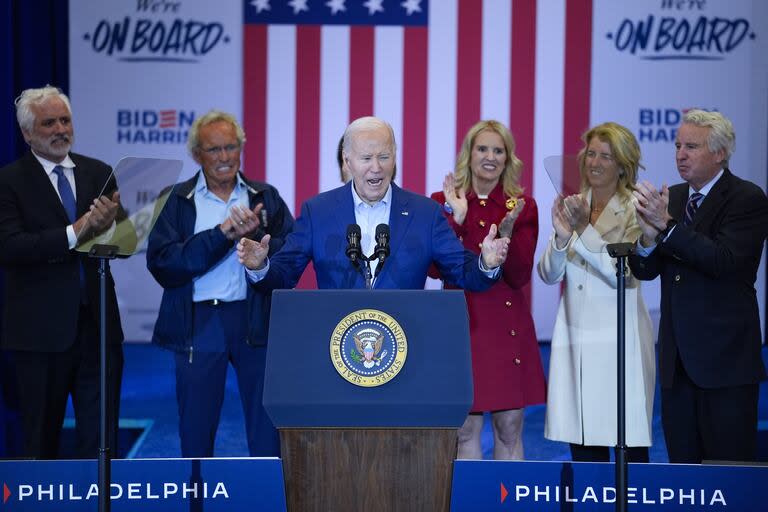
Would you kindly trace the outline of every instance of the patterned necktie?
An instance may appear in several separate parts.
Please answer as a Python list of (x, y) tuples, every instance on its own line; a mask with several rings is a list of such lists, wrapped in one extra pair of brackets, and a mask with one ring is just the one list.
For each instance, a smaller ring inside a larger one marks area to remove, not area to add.
[(70, 222), (74, 223), (76, 219), (76, 201), (69, 181), (64, 174), (64, 168), (58, 164), (52, 171), (57, 175), (57, 187), (65, 210), (69, 218)]
[(699, 206), (699, 201), (704, 195), (700, 193), (696, 192), (691, 194), (686, 205), (685, 212), (684, 225), (690, 225), (693, 223), (693, 219), (696, 213)]

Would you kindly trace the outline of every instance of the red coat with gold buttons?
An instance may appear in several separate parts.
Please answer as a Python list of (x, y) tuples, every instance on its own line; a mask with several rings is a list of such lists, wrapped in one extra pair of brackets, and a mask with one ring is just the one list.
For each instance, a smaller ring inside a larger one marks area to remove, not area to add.
[[(471, 412), (492, 411), (521, 408), (528, 405), (544, 403), (546, 398), (546, 386), (535, 329), (530, 310), (530, 286), (535, 248), (538, 235), (538, 215), (536, 203), (532, 197), (523, 195), (526, 204), (515, 223), (507, 258), (502, 268), (502, 276), (492, 288), (484, 292), (465, 292), (469, 311), (474, 387), (474, 402)], [(467, 192), (468, 210), (464, 223), (460, 226), (454, 222), (452, 215), (444, 211), (446, 217), (465, 247), (476, 254), (480, 254), (480, 244), (487, 234), (491, 224), (500, 222), (508, 211), (506, 204), (507, 199), (500, 183), (494, 189), (487, 199), (481, 199), (471, 190)], [(431, 198), (444, 205), (445, 198), (442, 192), (433, 193)]]

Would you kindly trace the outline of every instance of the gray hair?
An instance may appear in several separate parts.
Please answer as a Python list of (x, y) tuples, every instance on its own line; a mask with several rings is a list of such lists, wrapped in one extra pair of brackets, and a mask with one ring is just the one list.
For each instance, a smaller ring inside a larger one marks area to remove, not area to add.
[(710, 128), (707, 140), (707, 145), (710, 152), (717, 152), (721, 150), (725, 150), (725, 158), (722, 164), (723, 168), (727, 168), (729, 159), (735, 150), (735, 132), (731, 121), (719, 112), (713, 111), (712, 112), (699, 109), (692, 109), (687, 111), (683, 118), (683, 123)]
[(59, 88), (49, 85), (41, 88), (32, 88), (24, 90), (15, 100), (16, 114), (18, 124), (23, 131), (31, 132), (34, 128), (35, 116), (31, 108), (32, 105), (39, 105), (47, 101), (52, 98), (59, 98), (64, 102), (71, 117), (71, 107), (69, 99)]
[(244, 131), (233, 115), (219, 110), (214, 109), (195, 119), (188, 133), (187, 147), (190, 153), (194, 155), (195, 151), (198, 147), (199, 141), (199, 132), (200, 128), (212, 123), (221, 121), (229, 123), (235, 128), (238, 143), (241, 147), (246, 140)]
[(381, 128), (386, 128), (389, 132), (393, 148), (396, 152), (396, 145), (394, 132), (390, 124), (376, 117), (369, 116), (357, 118), (348, 125), (344, 133), (343, 140), (343, 148), (345, 152), (349, 152), (353, 136), (362, 131), (368, 131)]

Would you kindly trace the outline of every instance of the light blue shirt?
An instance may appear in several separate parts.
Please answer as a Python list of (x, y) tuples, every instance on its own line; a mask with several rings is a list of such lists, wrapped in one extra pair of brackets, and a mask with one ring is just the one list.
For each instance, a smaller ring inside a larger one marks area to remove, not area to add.
[[(194, 279), (193, 286), (193, 301), (197, 302), (215, 299), (226, 301), (245, 300), (247, 295), (247, 284), (243, 268), (238, 260), (234, 243), (227, 255), (218, 262), (205, 274)], [(238, 173), (236, 184), (227, 202), (225, 202), (208, 189), (204, 174), (201, 171), (194, 191), (194, 199), (196, 210), (195, 234), (209, 229), (216, 228), (228, 218), (232, 207), (238, 205), (245, 208), (249, 208), (247, 187)]]
[[(689, 186), (689, 198), (694, 193), (698, 192), (703, 195), (698, 200), (697, 206), (700, 206), (713, 187), (723, 174), (724, 170), (721, 169), (718, 174), (703, 187), (699, 191), (695, 191), (692, 187)], [(656, 244), (644, 248), (638, 239), (636, 254), (642, 257), (646, 257), (650, 255), (656, 247)], [(672, 228), (664, 239), (665, 242), (674, 230), (676, 226)]]
[[(369, 256), (373, 254), (376, 243), (375, 236), (376, 227), (380, 224), (388, 224), (391, 209), (392, 189), (390, 185), (387, 190), (384, 197), (379, 201), (371, 205), (367, 204), (357, 194), (353, 183), (352, 191), (356, 223), (361, 227), (361, 249), (364, 255)], [(374, 259), (370, 264), (372, 274), (374, 276), (379, 263), (378, 259)]]

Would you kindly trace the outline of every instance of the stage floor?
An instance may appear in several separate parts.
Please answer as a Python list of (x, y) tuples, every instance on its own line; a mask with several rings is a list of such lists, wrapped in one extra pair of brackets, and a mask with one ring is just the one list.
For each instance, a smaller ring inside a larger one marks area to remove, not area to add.
[[(178, 418), (175, 398), (173, 362), (170, 353), (146, 344), (125, 344), (125, 366), (122, 396), (121, 417), (134, 423), (127, 424), (132, 428), (143, 422), (147, 429), (130, 450), (122, 450), (132, 457), (180, 457), (180, 445), (178, 435)], [(242, 410), (233, 371), (230, 367), (226, 389), (226, 396), (217, 437), (215, 451), (216, 456), (247, 456)], [(543, 437), (545, 405), (526, 408), (524, 431), (524, 447), (526, 459), (542, 461), (555, 460), (568, 460), (570, 456), (567, 446), (563, 443), (549, 441)], [(660, 409), (659, 389), (657, 384), (653, 424), (653, 445), (650, 451), (651, 462), (668, 462), (659, 413)], [(761, 385), (759, 417), (761, 421), (761, 460), (768, 461), (768, 381)], [(487, 417), (483, 435), (484, 458), (492, 458), (491, 452), (493, 441), (490, 424)], [(541, 343), (541, 352), (546, 372), (549, 359), (549, 345)], [(768, 367), (768, 349), (763, 349), (763, 357)]]

